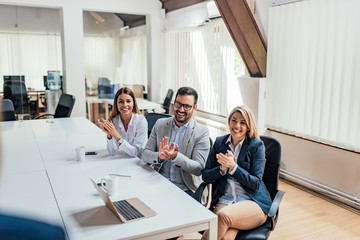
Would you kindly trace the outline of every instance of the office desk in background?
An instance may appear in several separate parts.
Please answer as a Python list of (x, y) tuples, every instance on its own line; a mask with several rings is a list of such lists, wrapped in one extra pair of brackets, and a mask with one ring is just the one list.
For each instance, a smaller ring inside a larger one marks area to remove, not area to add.
[[(20, 147), (10, 147), (10, 143), (5, 145), (3, 161), (6, 167), (1, 180), (0, 199), (0, 209), (6, 208), (10, 211), (37, 217), (54, 223), (63, 224), (70, 240), (79, 239), (165, 239), (203, 230), (210, 229), (211, 239), (217, 239), (217, 216), (205, 208), (162, 176), (145, 165), (137, 158), (131, 158), (124, 156), (109, 156), (106, 149), (106, 135), (97, 127), (85, 118), (64, 118), (60, 119), (24, 121), (22, 126), (17, 121), (0, 123), (3, 144), (9, 138), (14, 137), (13, 142), (22, 138), (29, 142), (29, 146), (35, 147), (35, 152), (31, 152), (34, 156), (27, 155), (28, 147), (23, 153), (19, 153)], [(98, 182), (109, 173), (128, 170), (138, 169), (135, 175), (130, 178), (119, 178), (119, 195), (111, 197), (112, 201), (133, 197), (137, 197), (154, 210), (157, 214), (156, 216), (128, 223), (122, 223), (107, 209), (91, 183), (90, 178)], [(97, 156), (87, 156), (84, 162), (75, 161), (74, 147), (84, 145), (88, 151), (99, 151)], [(20, 164), (27, 164), (27, 160), (36, 163), (33, 169), (27, 169)], [(26, 204), (22, 204), (23, 200), (29, 199)], [(18, 164), (19, 172), (15, 171)]]
[[(103, 118), (107, 119), (109, 116), (109, 110), (108, 105), (113, 105), (114, 99), (100, 99), (96, 97), (87, 97), (86, 100), (87, 104), (87, 108), (88, 118), (90, 121), (94, 122), (98, 119), (96, 109), (94, 112), (92, 105), (95, 104), (102, 104), (105, 110), (105, 117)], [(146, 111), (162, 112), (162, 105), (142, 98), (136, 98), (137, 104), (140, 111), (143, 115)]]

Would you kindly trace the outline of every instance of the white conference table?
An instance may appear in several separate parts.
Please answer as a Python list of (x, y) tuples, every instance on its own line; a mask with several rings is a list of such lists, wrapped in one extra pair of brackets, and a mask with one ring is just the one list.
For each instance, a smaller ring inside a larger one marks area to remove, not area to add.
[[(145, 165), (137, 158), (130, 158), (124, 155), (109, 156), (106, 149), (105, 134), (97, 127), (85, 118), (67, 118), (60, 119), (25, 121), (22, 126), (16, 126), (19, 122), (0, 123), (3, 146), (9, 147), (10, 145), (4, 144), (13, 133), (16, 140), (23, 138), (36, 143), (37, 157), (31, 160), (35, 162), (42, 162), (42, 166), (25, 171), (25, 168), (17, 172), (15, 167), (8, 163), (18, 154), (15, 147), (7, 149), (4, 159), (5, 165), (13, 166), (6, 168), (12, 170), (3, 175), (0, 194), (0, 208), (11, 206), (10, 210), (14, 210), (32, 188), (28, 186), (40, 181), (38, 192), (30, 198), (31, 203), (41, 203), (22, 206), (22, 211), (31, 214), (37, 212), (46, 220), (57, 223), (62, 222), (69, 239), (165, 239), (203, 230), (210, 229), (211, 239), (217, 239), (217, 216), (201, 205), (159, 174)], [(133, 171), (135, 168), (137, 172), (133, 177), (119, 177), (119, 194), (110, 198), (114, 201), (133, 197), (137, 197), (154, 210), (158, 215), (128, 223), (122, 223), (107, 209), (90, 181), (90, 177), (98, 182), (109, 173)], [(86, 151), (98, 151), (98, 156), (86, 156), (85, 161), (79, 162), (75, 160), (74, 148), (80, 145), (86, 146)], [(24, 186), (12, 183), (13, 178), (21, 183), (31, 175), (36, 175), (37, 179), (32, 177)], [(17, 164), (27, 161), (27, 158), (16, 159)], [(12, 191), (18, 193), (13, 196)], [(3, 188), (4, 183), (7, 187)]]

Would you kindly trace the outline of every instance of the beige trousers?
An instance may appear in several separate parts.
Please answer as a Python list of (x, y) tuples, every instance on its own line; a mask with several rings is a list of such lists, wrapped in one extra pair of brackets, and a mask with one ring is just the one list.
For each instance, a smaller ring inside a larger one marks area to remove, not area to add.
[[(246, 230), (255, 228), (263, 224), (266, 220), (267, 216), (256, 202), (252, 201), (241, 201), (230, 205), (220, 204), (215, 205), (214, 213), (218, 215), (218, 240), (222, 239), (223, 240), (234, 240), (239, 230)], [(205, 232), (202, 237), (202, 240), (208, 240), (208, 231)]]

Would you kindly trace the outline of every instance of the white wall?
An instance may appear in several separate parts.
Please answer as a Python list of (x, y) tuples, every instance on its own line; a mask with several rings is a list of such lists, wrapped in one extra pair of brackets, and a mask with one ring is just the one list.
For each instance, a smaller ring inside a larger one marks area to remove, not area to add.
[(86, 116), (85, 100), (84, 73), (84, 67), (83, 28), (83, 10), (106, 12), (116, 12), (123, 13), (147, 15), (147, 22), (149, 22), (149, 60), (149, 79), (151, 91), (151, 100), (160, 101), (160, 90), (157, 86), (156, 79), (160, 79), (160, 63), (161, 41), (161, 31), (163, 24), (160, 15), (161, 3), (157, 0), (133, 0), (130, 2), (127, 0), (105, 0), (101, 1), (95, 0), (79, 0), (75, 1), (71, 0), (16, 0), (8, 1), (0, 0), (0, 4), (41, 7), (50, 8), (55, 8), (60, 10), (60, 20), (62, 24), (63, 52), (63, 72), (65, 84), (65, 91), (76, 96), (76, 102), (71, 116)]

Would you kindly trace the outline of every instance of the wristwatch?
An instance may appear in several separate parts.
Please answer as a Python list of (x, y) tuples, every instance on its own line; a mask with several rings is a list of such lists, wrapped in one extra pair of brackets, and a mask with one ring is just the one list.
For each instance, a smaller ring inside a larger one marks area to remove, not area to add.
[(121, 137), (118, 141), (118, 142), (120, 146), (123, 142), (125, 140)]

